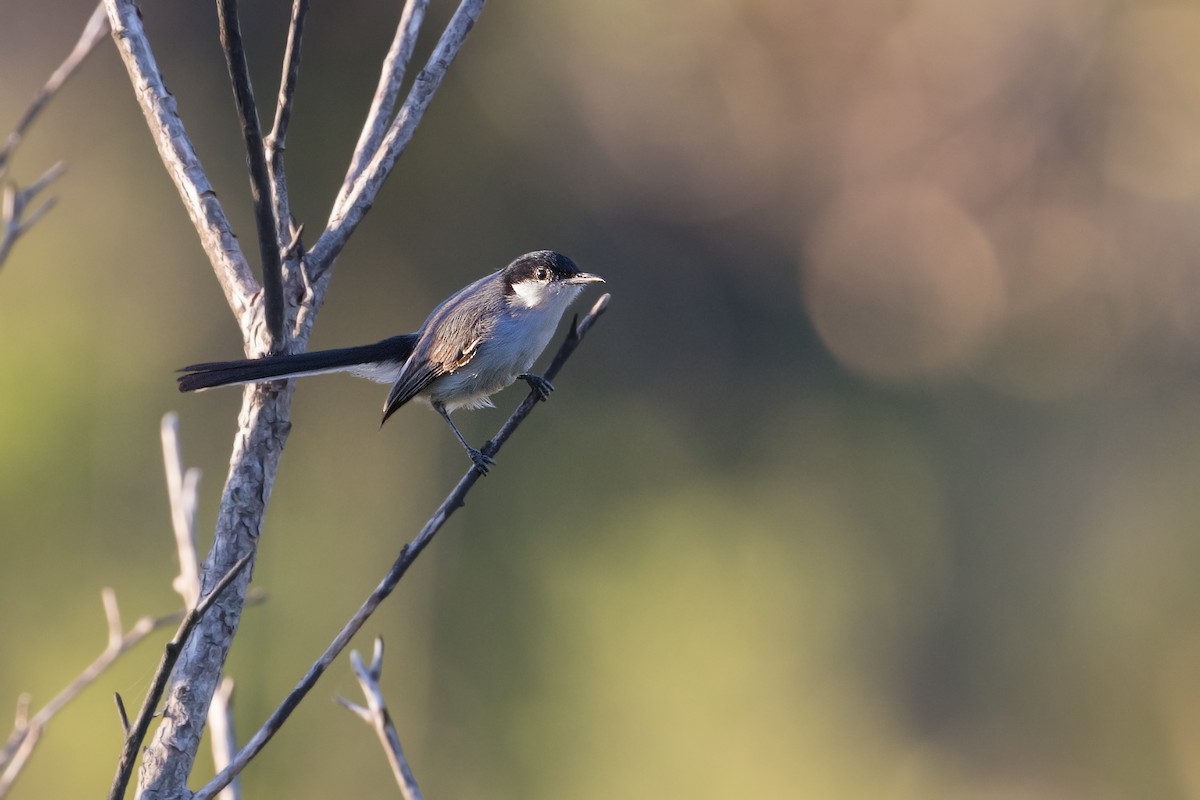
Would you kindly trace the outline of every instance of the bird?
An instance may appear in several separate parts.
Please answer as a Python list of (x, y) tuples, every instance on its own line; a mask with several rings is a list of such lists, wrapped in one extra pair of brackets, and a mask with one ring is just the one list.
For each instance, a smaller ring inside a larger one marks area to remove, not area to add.
[(383, 407), (381, 426), (400, 408), (413, 399), (428, 403), (447, 423), (479, 472), (486, 475), (495, 460), (469, 444), (449, 415), (459, 408), (475, 409), (493, 406), (491, 396), (519, 380), (525, 381), (543, 402), (554, 388), (548, 379), (529, 371), (551, 339), (565, 311), (588, 284), (605, 282), (600, 276), (582, 271), (569, 257), (548, 249), (523, 254), (504, 267), (462, 288), (435, 307), (416, 333), (401, 334), (367, 345), (251, 359), (198, 363), (183, 368), (177, 380), (181, 393), (225, 386), (267, 382), (334, 372), (345, 372), (381, 383), (392, 383)]

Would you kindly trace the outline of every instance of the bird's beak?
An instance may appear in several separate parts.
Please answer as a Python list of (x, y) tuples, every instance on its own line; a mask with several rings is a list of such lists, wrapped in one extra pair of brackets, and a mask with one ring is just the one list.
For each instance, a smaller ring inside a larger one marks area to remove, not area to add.
[(580, 273), (578, 274), (566, 279), (565, 283), (572, 284), (605, 283), (604, 279), (600, 276), (588, 273)]

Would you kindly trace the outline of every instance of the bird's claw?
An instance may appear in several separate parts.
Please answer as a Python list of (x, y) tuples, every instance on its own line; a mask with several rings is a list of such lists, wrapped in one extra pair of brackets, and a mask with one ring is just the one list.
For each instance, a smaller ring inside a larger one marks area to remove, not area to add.
[(472, 448), (468, 448), (468, 454), (474, 465), (483, 475), (487, 475), (490, 467), (495, 464), (494, 459), (478, 450)]
[(537, 396), (540, 401), (546, 401), (554, 389), (553, 383), (543, 377), (532, 374), (523, 374), (518, 377), (528, 383), (531, 389)]

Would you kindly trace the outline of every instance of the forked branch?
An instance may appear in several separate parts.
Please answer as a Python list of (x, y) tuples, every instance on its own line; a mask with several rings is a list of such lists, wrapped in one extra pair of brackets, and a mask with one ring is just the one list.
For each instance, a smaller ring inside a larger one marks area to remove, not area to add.
[(28, 697), (24, 696), (20, 699), (14, 728), (0, 754), (0, 798), (6, 796), (26, 763), (45, 728), (52, 718), (101, 676), (119, 657), (155, 631), (179, 620), (183, 612), (157, 617), (141, 617), (128, 631), (124, 632), (115, 593), (106, 587), (101, 593), (107, 623), (108, 640), (104, 651), (68, 685), (31, 717), (28, 713)]
[(75, 46), (38, 92), (0, 148), (0, 182), (3, 194), (0, 204), (0, 266), (4, 263), (17, 239), (25, 233), (53, 207), (54, 199), (46, 200), (34, 208), (33, 200), (66, 169), (64, 163), (59, 162), (48, 169), (30, 186), (22, 189), (7, 180), (8, 168), (22, 139), (37, 117), (68, 79), (81, 65), (109, 30), (108, 20), (102, 4), (98, 4), (85, 26)]
[(365, 665), (358, 651), (351, 651), (350, 658), (353, 670), (367, 702), (367, 706), (360, 706), (340, 696), (336, 698), (339, 703), (373, 728), (377, 734), (404, 800), (422, 800), (422, 795), (403, 751), (398, 734), (392, 721), (380, 684), (382, 670), (383, 642), (382, 637), (376, 637), (371, 665)]

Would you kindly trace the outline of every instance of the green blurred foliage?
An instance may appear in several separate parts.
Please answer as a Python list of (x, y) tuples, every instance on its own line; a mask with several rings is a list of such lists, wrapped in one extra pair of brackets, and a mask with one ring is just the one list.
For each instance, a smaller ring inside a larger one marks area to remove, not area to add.
[[(614, 303), (539, 410), (363, 634), (387, 639), (384, 688), (426, 797), (1170, 798), (1200, 796), (1200, 508), (1199, 277), (1200, 6), (1191, 2), (714, 0), (526, 2), (490, 4), (377, 205), (344, 253), (311, 344), (328, 348), (412, 330), (440, 297), (530, 248), (556, 247), (607, 278)], [(208, 546), (239, 403), (237, 390), (179, 397), (170, 378), (180, 364), (239, 355), (237, 330), (145, 130), (121, 64), (106, 44), (54, 102), (18, 152), (12, 175), (28, 183), (60, 157), (70, 169), (53, 189), (60, 203), (0, 267), (0, 699), (26, 691), (41, 705), (103, 648), (102, 585), (116, 588), (127, 621), (173, 609), (174, 557), (159, 457), (158, 419), (178, 409), (186, 462), (204, 469), (199, 527)], [(378, 430), (381, 387), (334, 376), (302, 383), (254, 578), (270, 599), (248, 611), (230, 663), (242, 739), (255, 729), (357, 606), (465, 467), (461, 452), (436, 416), (413, 408)], [(392, 2), (314, 3), (288, 153), (293, 206), (311, 241), (329, 210), (399, 11)], [(247, 797), (396, 796), (372, 733), (330, 700), (358, 689), (341, 662), (245, 775)], [(147, 4), (143, 10), (161, 66), (217, 190), (253, 255), (244, 168), (211, 6)], [(139, 702), (166, 634), (133, 652), (53, 722), (13, 797), (85, 796), (108, 786), (119, 743), (111, 693)], [(73, 42), (91, 4), (8, 0), (0, 9), (0, 131), (6, 130)], [(274, 96), (287, 2), (242, 9), (260, 100)], [(460, 421), (474, 441), (490, 436), (520, 393)], [(419, 58), (452, 7), (435, 2)]]

